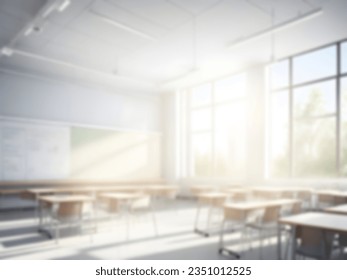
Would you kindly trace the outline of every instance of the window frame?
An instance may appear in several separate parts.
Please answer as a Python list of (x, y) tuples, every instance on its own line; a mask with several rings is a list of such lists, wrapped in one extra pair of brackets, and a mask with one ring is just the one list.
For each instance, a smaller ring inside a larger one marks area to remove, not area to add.
[[(267, 108), (272, 110), (270, 104), (272, 99), (272, 95), (281, 91), (288, 91), (289, 109), (289, 118), (288, 149), (288, 155), (289, 165), (286, 177), (276, 177), (271, 174), (272, 160), (272, 156), (270, 153), (271, 147), (267, 147), (267, 163), (266, 163), (268, 172), (264, 175), (268, 179), (304, 178), (311, 179), (315, 179), (315, 177), (301, 177), (295, 176), (294, 163), (294, 125), (296, 121), (294, 114), (294, 93), (295, 89), (328, 81), (335, 81), (335, 113), (330, 115), (329, 117), (335, 118), (335, 150), (335, 176), (326, 178), (334, 178), (343, 176), (341, 169), (341, 156), (342, 152), (341, 137), (342, 136), (341, 129), (341, 79), (347, 77), (347, 73), (342, 73), (342, 53), (341, 45), (347, 42), (347, 38), (339, 41), (301, 52), (274, 62), (273, 63), (277, 63), (285, 60), (289, 61), (288, 69), (289, 81), (289, 86), (277, 88), (275, 89), (271, 88), (271, 82), (268, 78), (267, 85), (268, 83), (268, 97)], [(294, 84), (293, 75), (294, 68), (293, 65), (293, 60), (297, 57), (330, 47), (336, 46), (336, 75), (334, 75)], [(270, 128), (267, 135), (269, 145), (271, 142), (270, 138), (271, 132), (272, 113), (270, 110), (266, 126)], [(314, 119), (321, 119), (329, 116), (319, 116)], [(271, 67), (271, 63), (267, 67)]]
[[(202, 178), (207, 179), (215, 178), (217, 173), (216, 172), (216, 156), (215, 137), (217, 132), (215, 124), (216, 110), (221, 105), (225, 105), (234, 104), (239, 102), (243, 102), (246, 104), (246, 108), (248, 108), (248, 98), (247, 89), (245, 91), (245, 95), (241, 97), (237, 97), (227, 100), (217, 101), (216, 96), (216, 83), (229, 77), (241, 75), (245, 75), (245, 87), (247, 88), (247, 72), (242, 71), (211, 81), (195, 85), (186, 89), (187, 109), (187, 115), (186, 113), (188, 119), (187, 123), (188, 125), (186, 129), (187, 133), (186, 142), (187, 140), (187, 149), (186, 156), (188, 164), (187, 167), (187, 177), (194, 179), (198, 179)], [(200, 176), (195, 174), (194, 158), (192, 142), (194, 135), (198, 134), (200, 133), (210, 133), (211, 153), (212, 153), (211, 158), (212, 162), (211, 163), (212, 170), (211, 172), (212, 176)], [(211, 114), (211, 125), (210, 129), (200, 130), (194, 130), (191, 124), (193, 112), (205, 108), (210, 108)], [(201, 86), (205, 84), (211, 84), (211, 103), (198, 106), (194, 106), (191, 102), (192, 98), (193, 89)], [(230, 176), (220, 176), (220, 178), (230, 179)], [(246, 173), (246, 166), (244, 166), (245, 171)], [(245, 137), (247, 137), (247, 131), (246, 133)], [(245, 154), (248, 152), (245, 150)], [(245, 155), (245, 161), (247, 157)]]

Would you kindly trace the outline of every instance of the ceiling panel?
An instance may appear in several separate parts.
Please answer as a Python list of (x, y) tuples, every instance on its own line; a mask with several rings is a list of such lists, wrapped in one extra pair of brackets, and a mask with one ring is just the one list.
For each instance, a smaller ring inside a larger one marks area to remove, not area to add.
[[(164, 27), (154, 23), (150, 20), (128, 11), (118, 6), (110, 4), (112, 3), (101, 0), (96, 2), (89, 10), (90, 11), (95, 12), (109, 19), (120, 23), (125, 25), (153, 36), (158, 37), (165, 34), (168, 30)], [(144, 3), (147, 1), (143, 1)]]
[(129, 32), (118, 28), (106, 22), (104, 22), (87, 12), (83, 14), (71, 23), (68, 27), (71, 31), (75, 31), (95, 40), (101, 40), (102, 42), (106, 42), (112, 45), (116, 45), (123, 49), (131, 50), (136, 47), (142, 46), (152, 42), (147, 39), (141, 37), (133, 34)]
[(11, 41), (14, 36), (14, 34), (16, 34), (22, 29), (26, 22), (25, 20), (14, 17), (7, 13), (0, 10), (0, 24), (1, 28), (0, 37), (0, 47), (6, 45)]
[(19, 19), (27, 21), (28, 20), (32, 19), (43, 5), (48, 1), (46, 0), (24, 0), (26, 1), (20, 0), (1, 0), (0, 3), (0, 11), (1, 11)]
[(103, 0), (106, 2), (122, 8), (136, 15), (156, 24), (169, 29), (176, 27), (192, 17), (190, 14), (176, 6), (171, 4), (169, 1), (157, 0), (148, 0), (144, 1), (132, 0)]
[(33, 32), (31, 33), (27, 36), (23, 36), (18, 39), (17, 46), (22, 49), (34, 50), (43, 48), (50, 42), (59, 34), (64, 30), (61, 26), (55, 24), (49, 21), (45, 21), (43, 25), (41, 25), (42, 28), (40, 32)]
[(197, 15), (208, 10), (221, 3), (226, 0), (188, 0), (190, 1), (184, 0), (168, 0), (168, 2), (169, 2), (177, 6), (177, 7), (181, 7), (182, 9), (194, 14)]

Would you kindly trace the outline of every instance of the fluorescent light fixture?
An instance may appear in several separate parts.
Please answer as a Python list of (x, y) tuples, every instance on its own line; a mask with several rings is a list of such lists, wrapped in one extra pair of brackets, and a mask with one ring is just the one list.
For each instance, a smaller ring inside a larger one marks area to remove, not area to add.
[(12, 55), (14, 51), (12, 49), (7, 47), (3, 47), (1, 50), (1, 55), (9, 56), (13, 56)]
[(42, 13), (42, 17), (45, 18), (46, 18), (52, 13), (55, 11), (62, 12), (71, 4), (71, 1), (69, 0), (64, 0), (62, 1), (56, 1), (51, 5)]
[(42, 17), (44, 18), (47, 18), (56, 8), (56, 3), (55, 3), (51, 5), (42, 13)]
[(74, 69), (80, 70), (99, 75), (107, 76), (108, 77), (114, 79), (114, 78), (125, 79), (149, 84), (151, 82), (141, 80), (131, 77), (123, 75), (110, 73), (89, 68), (82, 66), (77, 65), (69, 62), (59, 60), (43, 56), (37, 54), (24, 51), (16, 49), (2, 48), (1, 53), (5, 55), (10, 56), (14, 54), (46, 62)]
[(63, 12), (71, 3), (71, 1), (69, 0), (64, 0), (57, 8), (57, 9), (59, 12)]
[(33, 27), (32, 26), (28, 28), (27, 28), (24, 33), (24, 36), (29, 36), (33, 31)]
[(141, 31), (129, 26), (114, 20), (104, 16), (92, 10), (89, 10), (89, 12), (93, 14), (93, 15), (101, 20), (118, 28), (129, 32), (139, 36), (143, 38), (155, 41), (158, 39)]
[(244, 44), (258, 39), (267, 35), (270, 35), (276, 33), (285, 29), (301, 23), (321, 15), (323, 14), (323, 12), (322, 8), (317, 8), (300, 16), (290, 20), (284, 22), (264, 30), (253, 34), (249, 37), (243, 38), (228, 45), (228, 48), (231, 49), (237, 47), (238, 47)]

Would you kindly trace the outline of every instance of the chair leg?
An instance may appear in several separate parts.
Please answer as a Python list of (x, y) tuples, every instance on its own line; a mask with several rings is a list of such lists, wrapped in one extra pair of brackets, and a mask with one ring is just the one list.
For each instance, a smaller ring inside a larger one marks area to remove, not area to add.
[(227, 223), (224, 219), (221, 225), (221, 228), (219, 242), (219, 252), (220, 254), (223, 249), (224, 247), (224, 233), (225, 227)]
[(195, 229), (198, 229), (198, 223), (200, 215), (201, 207), (199, 203), (198, 206), (196, 214), (195, 221), (194, 225)]
[(152, 204), (150, 207), (150, 210), (152, 218), (154, 228), (155, 234), (155, 236), (158, 236), (158, 231), (156, 219), (155, 213)]
[(56, 244), (59, 244), (59, 227), (58, 222), (55, 227), (55, 240)]

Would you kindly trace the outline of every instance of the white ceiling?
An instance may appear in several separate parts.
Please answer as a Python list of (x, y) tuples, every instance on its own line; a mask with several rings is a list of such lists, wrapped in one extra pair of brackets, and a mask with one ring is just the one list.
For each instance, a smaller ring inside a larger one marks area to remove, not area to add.
[[(0, 47), (6, 46), (24, 52), (0, 57), (0, 67), (12, 71), (21, 72), (78, 82), (98, 83), (111, 87), (140, 90), (144, 92), (159, 92), (163, 87), (170, 88), (186, 85), (237, 71), (247, 66), (267, 62), (269, 58), (270, 44), (269, 38), (260, 39), (234, 51), (226, 49), (229, 43), (267, 28), (271, 25), (271, 10), (275, 10), (275, 22), (280, 23), (320, 6), (324, 8), (324, 14), (320, 17), (276, 35), (276, 56), (279, 57), (347, 36), (346, 25), (347, 0), (149, 0), (71, 0), (71, 5), (63, 12), (52, 12), (45, 20), (39, 15), (55, 1), (33, 0), (0, 0)], [(98, 15), (102, 15), (125, 26), (137, 30), (138, 34), (123, 29), (101, 19)], [(43, 31), (25, 36), (24, 32), (30, 24), (41, 26)], [(200, 69), (195, 73), (172, 83), (176, 77), (180, 77), (194, 67)], [(194, 30), (194, 18), (197, 25)]]

